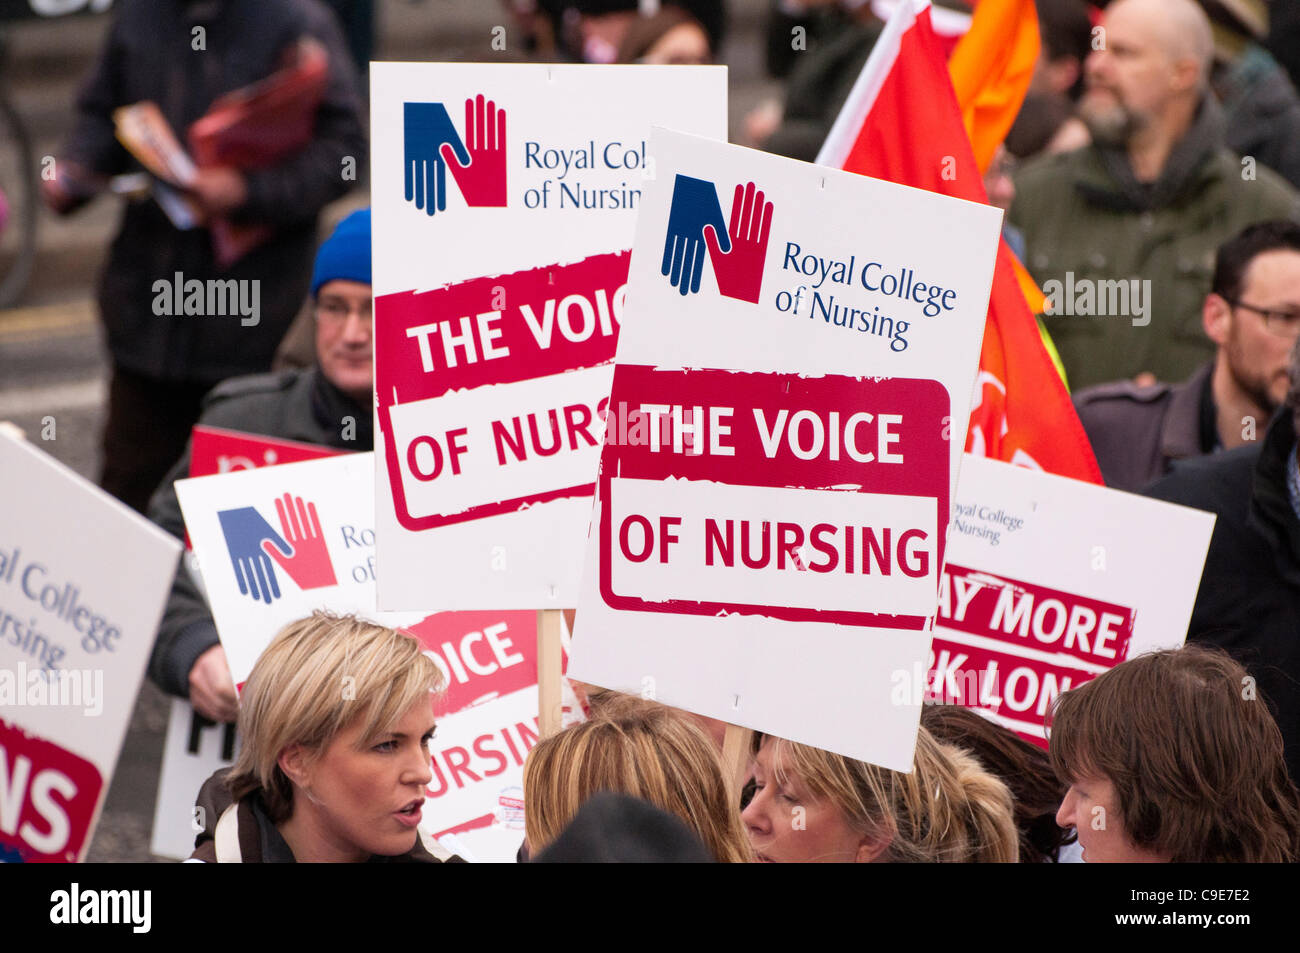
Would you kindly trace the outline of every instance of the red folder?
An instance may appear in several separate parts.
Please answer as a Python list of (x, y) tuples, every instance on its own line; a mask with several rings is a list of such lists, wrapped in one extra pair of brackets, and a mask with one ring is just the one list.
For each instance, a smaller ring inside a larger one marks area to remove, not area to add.
[[(328, 56), (324, 47), (315, 39), (302, 38), (289, 49), (285, 66), (265, 79), (217, 98), (204, 116), (192, 124), (188, 132), (189, 154), (182, 149), (155, 103), (141, 102), (114, 111), (118, 137), (156, 178), (182, 192), (191, 188), (195, 169), (227, 166), (246, 171), (270, 166), (298, 152), (310, 142), (328, 78)], [(222, 218), (209, 222), (217, 263), (225, 269), (272, 235), (271, 226), (234, 224)], [(186, 229), (200, 223), (198, 209), (182, 195), (170, 195), (159, 185), (160, 203), (178, 228)]]

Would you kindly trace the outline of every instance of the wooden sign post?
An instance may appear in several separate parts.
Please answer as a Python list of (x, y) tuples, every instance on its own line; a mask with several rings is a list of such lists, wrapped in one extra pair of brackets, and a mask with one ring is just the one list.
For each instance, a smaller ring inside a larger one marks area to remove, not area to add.
[(741, 792), (747, 779), (751, 758), (752, 739), (754, 734), (753, 730), (732, 724), (727, 724), (722, 754), (725, 776), (731, 790), (731, 803), (739, 805)]
[(562, 674), (562, 652), (561, 635), (563, 622), (562, 609), (542, 609), (537, 611), (537, 664), (540, 737), (545, 738), (560, 731), (562, 722), (561, 678)]

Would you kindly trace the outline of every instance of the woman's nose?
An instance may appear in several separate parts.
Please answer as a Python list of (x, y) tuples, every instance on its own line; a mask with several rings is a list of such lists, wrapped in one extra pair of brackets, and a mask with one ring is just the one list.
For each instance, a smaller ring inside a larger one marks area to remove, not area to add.
[(1075, 796), (1072, 787), (1067, 792), (1056, 815), (1056, 823), (1061, 827), (1075, 827)]
[(408, 764), (406, 773), (411, 783), (418, 783), (422, 788), (427, 786), (432, 780), (431, 758), (427, 750), (422, 745), (413, 756)]
[(758, 790), (742, 812), (742, 823), (760, 833), (767, 833), (770, 829), (770, 823), (765, 806), (765, 794), (764, 790)]

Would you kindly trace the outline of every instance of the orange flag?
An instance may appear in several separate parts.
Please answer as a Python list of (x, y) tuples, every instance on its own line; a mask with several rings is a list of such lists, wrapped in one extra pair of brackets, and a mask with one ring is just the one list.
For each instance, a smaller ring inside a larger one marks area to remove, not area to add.
[[(931, 25), (929, 0), (903, 0), (885, 28), (818, 157), (819, 163), (972, 201), (987, 202), (983, 181), (962, 122), (962, 115), (940, 46)], [(966, 451), (1095, 483), (1102, 482), (1092, 450), (1063, 384), (1044, 347), (1035, 318), (1017, 281), (1014, 255), (1003, 241), (998, 253), (979, 368), (978, 384), (967, 437)]]
[(1031, 80), (1040, 49), (1038, 22), (1035, 0), (980, 0), (973, 16), (970, 29), (958, 43), (949, 61), (948, 68), (964, 124), (981, 174), (987, 173), (998, 147), (1005, 139), (1017, 116)]
[[(1035, 0), (980, 0), (968, 31), (957, 44), (947, 66), (979, 171), (986, 174), (1000, 145), (1005, 139), (1015, 121), (1030, 84), (1040, 49), (1039, 25)], [(1037, 284), (1013, 254), (1013, 266), (1031, 312), (1037, 314), (1043, 311), (1044, 298)]]

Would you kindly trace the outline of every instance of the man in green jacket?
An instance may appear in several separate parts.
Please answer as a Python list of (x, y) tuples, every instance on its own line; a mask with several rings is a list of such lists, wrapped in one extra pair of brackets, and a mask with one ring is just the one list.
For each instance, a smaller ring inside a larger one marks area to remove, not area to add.
[(1240, 158), (1224, 149), (1221, 112), (1208, 91), (1207, 78), (1214, 45), (1208, 19), (1194, 0), (1120, 0), (1110, 5), (1085, 67), (1087, 88), (1079, 110), (1092, 135), (1092, 145), (1027, 165), (1016, 178), (1016, 195), (1007, 219), (1024, 233), (1028, 267), (1048, 297), (1045, 319), (1074, 388), (1148, 373), (1161, 380), (1182, 380), (1214, 354), (1201, 329), (1200, 304), (1209, 290), (1215, 248), (1249, 224), (1267, 219), (1300, 218), (1300, 197), (1282, 179), (1247, 156)]

